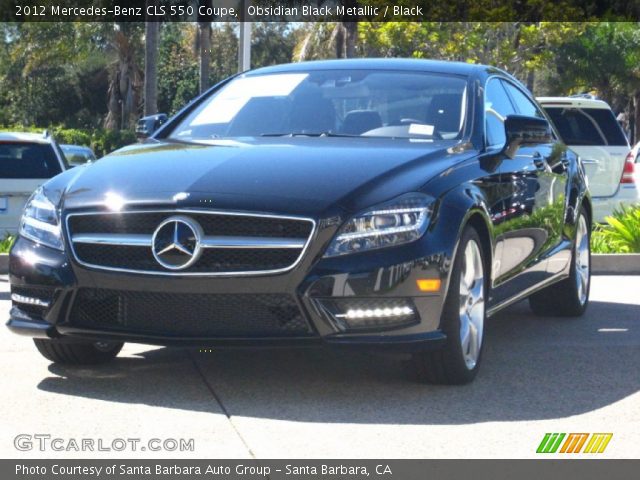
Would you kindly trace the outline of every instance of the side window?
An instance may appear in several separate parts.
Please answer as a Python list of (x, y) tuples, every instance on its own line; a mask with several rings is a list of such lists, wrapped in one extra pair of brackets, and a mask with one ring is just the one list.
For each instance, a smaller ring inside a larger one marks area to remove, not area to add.
[(504, 82), (505, 87), (512, 98), (520, 115), (542, 118), (543, 119), (545, 118), (539, 108), (518, 88), (508, 82)]
[(507, 116), (516, 113), (515, 109), (499, 79), (494, 78), (489, 80), (485, 89), (485, 113), (486, 141), (488, 146), (494, 146), (503, 145), (506, 141), (506, 137), (504, 127), (504, 121)]

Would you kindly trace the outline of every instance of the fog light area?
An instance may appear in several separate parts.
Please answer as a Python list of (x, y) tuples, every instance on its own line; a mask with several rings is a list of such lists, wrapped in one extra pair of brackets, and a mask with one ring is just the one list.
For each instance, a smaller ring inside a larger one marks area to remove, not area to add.
[(49, 302), (42, 300), (38, 298), (25, 296), (14, 293), (11, 294), (11, 300), (16, 303), (31, 305), (45, 308), (49, 308)]
[(405, 316), (414, 314), (413, 309), (406, 307), (383, 308), (385, 309), (378, 308), (374, 309), (351, 309), (343, 314), (337, 314), (336, 317), (341, 318), (354, 319), (391, 317)]
[(418, 316), (410, 299), (396, 298), (389, 299), (383, 298), (364, 298), (350, 299), (328, 299), (318, 300), (321, 307), (329, 316), (339, 329), (346, 330), (383, 328), (394, 328), (418, 322)]

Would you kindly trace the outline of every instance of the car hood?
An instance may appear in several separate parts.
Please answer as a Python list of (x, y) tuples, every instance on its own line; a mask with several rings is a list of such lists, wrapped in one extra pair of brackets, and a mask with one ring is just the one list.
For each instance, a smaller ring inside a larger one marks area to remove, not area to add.
[(455, 142), (416, 142), (408, 139), (314, 138), (261, 139), (257, 142), (213, 141), (209, 144), (151, 143), (135, 145), (119, 150), (89, 166), (71, 169), (65, 182), (58, 182), (65, 209), (74, 209), (103, 206), (106, 202), (125, 203), (127, 207), (148, 205), (187, 208), (198, 207), (317, 215), (333, 207), (348, 211), (355, 211), (409, 191), (417, 190), (433, 177), (461, 159), (461, 154), (450, 153)]

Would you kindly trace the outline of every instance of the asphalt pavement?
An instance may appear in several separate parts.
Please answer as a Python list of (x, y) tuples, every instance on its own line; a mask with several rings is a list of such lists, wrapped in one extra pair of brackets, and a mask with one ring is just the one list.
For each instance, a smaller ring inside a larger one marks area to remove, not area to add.
[[(38, 354), (30, 339), (13, 335), (4, 328), (0, 329), (0, 361), (2, 366), (0, 458), (59, 458), (63, 457), (134, 458), (156, 457), (233, 458), (533, 458), (545, 432), (610, 432), (614, 434), (602, 458), (640, 458), (640, 276), (599, 276), (593, 278), (592, 301), (585, 317), (577, 319), (541, 318), (531, 314), (525, 301), (489, 320), (482, 368), (474, 384), (460, 387), (425, 386), (413, 381), (402, 356), (324, 349), (248, 349), (204, 351), (128, 344), (115, 362), (100, 367), (74, 368), (52, 365)], [(156, 439), (193, 440), (193, 451), (140, 451)], [(8, 283), (0, 281), (0, 318), (7, 319), (10, 305)], [(95, 440), (94, 450), (76, 451), (74, 441)], [(138, 444), (135, 450), (116, 451), (117, 438)], [(39, 434), (45, 434), (46, 452), (39, 451)], [(20, 442), (15, 437), (31, 439), (32, 447)], [(52, 451), (49, 439), (56, 438), (58, 448)], [(95, 451), (99, 443), (112, 451)]]

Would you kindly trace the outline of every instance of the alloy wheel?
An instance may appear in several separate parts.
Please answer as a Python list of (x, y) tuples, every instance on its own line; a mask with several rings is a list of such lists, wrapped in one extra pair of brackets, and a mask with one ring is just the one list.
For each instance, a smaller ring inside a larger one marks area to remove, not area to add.
[(590, 250), (588, 228), (587, 222), (584, 215), (580, 215), (577, 228), (576, 239), (575, 265), (576, 271), (575, 277), (577, 286), (578, 298), (581, 305), (584, 305), (587, 299), (590, 275), (590, 258), (589, 254)]
[(476, 240), (470, 240), (465, 248), (460, 279), (460, 337), (462, 352), (466, 366), (470, 371), (476, 366), (482, 345), (485, 314), (484, 281), (484, 272), (480, 248)]

